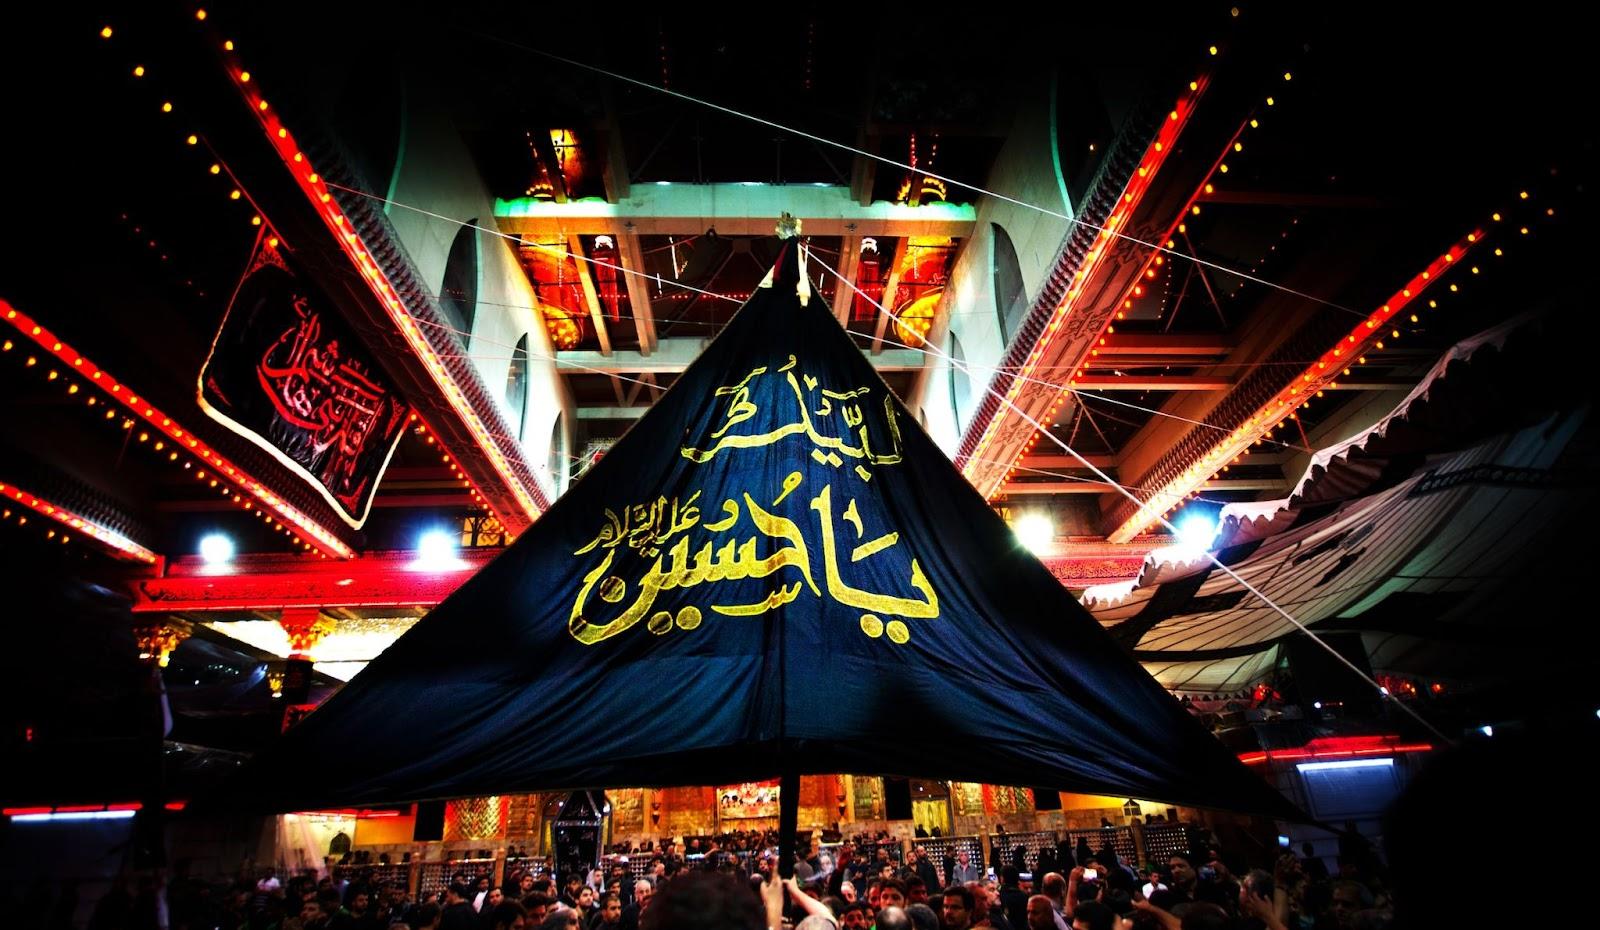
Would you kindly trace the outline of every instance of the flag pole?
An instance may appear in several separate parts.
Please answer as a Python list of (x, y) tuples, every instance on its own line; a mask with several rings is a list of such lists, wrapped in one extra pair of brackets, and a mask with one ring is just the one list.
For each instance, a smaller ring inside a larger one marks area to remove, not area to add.
[(778, 867), (780, 876), (786, 879), (794, 876), (797, 841), (798, 812), (800, 788), (800, 778), (797, 766), (791, 762), (788, 752), (783, 752), (783, 768), (780, 780), (779, 853)]

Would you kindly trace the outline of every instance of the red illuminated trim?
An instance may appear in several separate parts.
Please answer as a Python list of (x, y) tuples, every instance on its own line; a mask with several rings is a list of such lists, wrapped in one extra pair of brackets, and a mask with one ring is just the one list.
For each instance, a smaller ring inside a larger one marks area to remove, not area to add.
[(95, 386), (109, 399), (117, 401), (136, 417), (175, 442), (179, 448), (210, 466), (216, 478), (234, 485), (280, 516), (282, 524), (303, 541), (325, 553), (344, 558), (354, 555), (353, 550), (310, 517), (285, 501), (243, 469), (221, 455), (109, 373), (72, 348), (32, 318), (0, 298), (0, 314), (21, 333), (58, 359), (87, 384)]
[(0, 498), (8, 499), (91, 539), (110, 549), (117, 557), (149, 564), (157, 562), (157, 554), (118, 532), (72, 511), (8, 483), (0, 483)]
[(396, 818), (402, 816), (401, 812), (394, 810), (352, 809), (319, 810), (295, 812), (299, 816), (312, 816), (335, 817), (363, 819), (381, 819)]
[(1265, 750), (1239, 754), (1240, 761), (1248, 765), (1260, 764), (1270, 761), (1295, 761), (1311, 759), (1317, 760), (1366, 757), (1430, 751), (1433, 747), (1426, 743), (1402, 743), (1397, 735), (1372, 736), (1318, 737), (1301, 747), (1276, 750)]
[(17, 807), (0, 809), (0, 815), (9, 816), (31, 816), (53, 814), (88, 813), (139, 811), (144, 808), (141, 802), (117, 802), (93, 804)]
[(160, 573), (130, 580), (128, 588), (133, 611), (161, 613), (254, 610), (283, 610), (297, 608), (430, 607), (439, 604), (502, 550), (498, 548), (469, 548), (458, 551), (461, 568), (450, 571), (418, 571), (412, 568), (415, 552), (367, 553), (352, 559), (337, 562), (301, 556), (244, 556), (236, 558), (224, 573), (191, 558), (166, 563)]
[[(1199, 100), (1209, 85), (1211, 76), (1203, 75), (1191, 84), (1191, 90), (1176, 103), (1147, 150), (1078, 270), (1062, 301), (1008, 388), (1002, 408), (1012, 407), (1021, 392), (1035, 379), (1037, 369), (1062, 325), (1077, 309), (1083, 283), (1091, 277), (1106, 259), (1114, 238), (1124, 229), (1175, 147), (1175, 143), (1194, 114)], [(988, 446), (997, 434), (1006, 417), (997, 415), (991, 419), (982, 437), (973, 449), (963, 470), (969, 479), (984, 458)], [(982, 491), (991, 498), (1002, 489), (1009, 474), (998, 471), (993, 487)], [(1054, 415), (1068, 394), (1064, 391), (1053, 403), (1045, 419)], [(1033, 446), (1031, 441), (1018, 454), (1018, 458)]]
[(1416, 275), (1299, 375), (1287, 387), (1210, 450), (1195, 459), (1185, 471), (1154, 492), (1143, 506), (1107, 537), (1110, 542), (1126, 541), (1144, 530), (1160, 516), (1182, 503), (1188, 494), (1198, 488), (1284, 420), (1294, 418), (1299, 407), (1364, 360), (1365, 353), (1380, 346), (1390, 320), (1417, 299), (1472, 248), (1483, 241), (1485, 234), (1481, 228), (1475, 229)]
[(465, 397), (451, 374), (361, 240), (353, 225), (334, 200), (323, 178), (314, 169), (293, 136), (257, 91), (258, 82), (230, 56), (229, 77), (246, 101), (294, 179), (324, 221), (333, 236), (384, 308), (438, 387), (524, 512), (515, 516), (497, 511), (496, 516), (509, 530), (521, 529), (543, 512), (530, 489), (524, 485), (469, 399)]

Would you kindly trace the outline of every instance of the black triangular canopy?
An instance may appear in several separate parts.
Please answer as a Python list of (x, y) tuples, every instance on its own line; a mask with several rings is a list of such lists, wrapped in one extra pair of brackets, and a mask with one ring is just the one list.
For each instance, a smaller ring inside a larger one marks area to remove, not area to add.
[(1028, 552), (901, 405), (819, 299), (799, 302), (792, 239), (774, 285), (762, 287), (656, 405), (525, 534), (240, 774), (233, 797), (285, 810), (588, 787), (714, 785), (776, 777), (785, 766), (803, 773), (881, 774), (1054, 788), (1295, 817), (1294, 809), (1183, 711)]

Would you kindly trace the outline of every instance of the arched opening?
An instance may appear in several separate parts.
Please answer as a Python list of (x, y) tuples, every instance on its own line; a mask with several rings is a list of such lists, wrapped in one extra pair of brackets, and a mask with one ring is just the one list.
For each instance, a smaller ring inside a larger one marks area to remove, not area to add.
[(965, 367), (966, 360), (960, 341), (954, 332), (950, 332), (948, 342), (947, 353), (951, 360), (949, 371), (949, 388), (952, 413), (958, 435), (964, 429), (963, 412), (970, 399), (971, 386), (969, 377)]
[(1019, 261), (1014, 245), (1005, 230), (997, 224), (991, 223), (992, 241), (992, 267), (994, 291), (999, 324), (1003, 344), (1008, 345), (1027, 308), (1027, 303)]
[(516, 436), (520, 440), (523, 435), (527, 396), (529, 359), (528, 352), (528, 335), (524, 334), (519, 340), (514, 348), (507, 374), (505, 397), (513, 418), (513, 424)]
[(452, 328), (457, 332), (463, 344), (469, 342), (475, 315), (479, 274), (479, 260), (477, 238), (477, 218), (473, 218), (460, 228), (450, 248), (440, 289), (440, 303)]

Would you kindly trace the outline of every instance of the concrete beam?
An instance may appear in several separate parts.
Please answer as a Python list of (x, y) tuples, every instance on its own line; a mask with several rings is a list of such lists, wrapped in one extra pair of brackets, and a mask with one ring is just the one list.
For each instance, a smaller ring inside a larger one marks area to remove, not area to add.
[[(560, 351), (555, 354), (558, 370), (570, 374), (596, 373), (603, 374), (634, 374), (643, 372), (680, 373), (688, 367), (704, 348), (708, 340), (690, 337), (660, 339), (656, 351), (647, 357), (638, 352), (620, 350), (607, 354), (590, 351)], [(908, 349), (888, 349), (870, 360), (879, 371), (913, 371), (922, 368), (924, 356), (920, 351)]]
[(613, 204), (596, 199), (554, 204), (529, 198), (495, 201), (495, 216), (499, 229), (506, 234), (528, 234), (548, 237), (593, 234), (614, 234), (626, 220), (634, 223), (633, 232), (640, 235), (695, 235), (714, 225), (723, 235), (772, 235), (778, 215), (786, 211), (804, 220), (803, 232), (813, 236), (940, 236), (964, 238), (971, 234), (977, 214), (972, 204), (936, 204), (909, 206), (878, 201), (864, 206), (855, 200), (849, 187), (831, 185), (701, 184), (659, 182), (633, 186), (625, 199)]
[[(905, 264), (908, 254), (908, 238), (903, 237), (897, 240), (892, 262), (890, 274), (886, 282), (880, 301), (881, 308), (892, 312), (897, 304), (899, 283), (905, 269)], [(876, 319), (873, 339), (871, 345), (871, 353), (874, 357), (883, 351), (883, 342), (889, 320), (890, 314), (879, 310), (876, 314)], [(900, 341), (897, 336), (895, 341)]]
[(650, 279), (645, 276), (645, 266), (639, 235), (630, 231), (619, 236), (619, 256), (626, 271), (623, 275), (636, 328), (641, 355), (648, 356), (656, 349), (657, 335), (650, 293)]
[(641, 418), (651, 408), (647, 406), (623, 406), (585, 407), (579, 406), (577, 410), (577, 416), (579, 420), (629, 420)]
[(854, 283), (859, 268), (862, 237), (857, 235), (846, 235), (842, 240), (841, 252), (837, 269), (842, 280), (835, 280), (836, 287), (832, 304), (832, 312), (841, 325), (848, 325), (849, 316), (856, 292), (845, 281)]
[(569, 235), (567, 239), (568, 251), (573, 255), (582, 290), (601, 348), (601, 354), (607, 356), (613, 354), (602, 307), (589, 263), (583, 259), (585, 255), (582, 244), (577, 235)]

